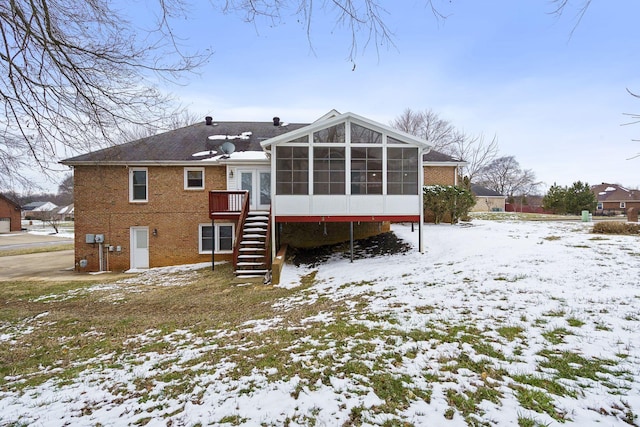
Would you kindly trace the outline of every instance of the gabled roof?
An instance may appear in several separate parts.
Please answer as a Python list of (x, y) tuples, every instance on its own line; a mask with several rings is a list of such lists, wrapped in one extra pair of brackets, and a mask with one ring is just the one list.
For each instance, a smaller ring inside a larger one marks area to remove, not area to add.
[(431, 150), (423, 155), (423, 162), (430, 163), (434, 165), (466, 165), (466, 162), (435, 150)]
[(35, 201), (24, 205), (22, 208), (22, 210), (28, 211), (39, 207), (43, 205), (48, 202), (39, 201)]
[(471, 190), (474, 195), (481, 197), (498, 197), (505, 198), (505, 196), (498, 192), (476, 184), (472, 184), (471, 186)]
[(113, 164), (182, 163), (200, 162), (223, 154), (220, 149), (221, 145), (226, 141), (233, 143), (236, 152), (251, 151), (262, 151), (260, 143), (265, 140), (305, 126), (305, 124), (282, 124), (275, 126), (273, 122), (213, 122), (210, 126), (203, 122), (111, 147), (66, 159), (60, 163), (67, 165), (76, 165), (102, 163)]
[(431, 144), (425, 140), (374, 121), (350, 112), (338, 114), (334, 109), (313, 123), (295, 130), (289, 133), (276, 136), (262, 142), (261, 145), (265, 150), (270, 151), (272, 145), (276, 145), (280, 143), (289, 141), (303, 136), (310, 133), (348, 121), (379, 132), (393, 135), (393, 137), (403, 142), (418, 146), (425, 150), (431, 148)]
[(4, 200), (9, 204), (13, 205), (16, 209), (20, 210), (21, 209), (20, 205), (16, 201), (5, 195), (0, 193), (0, 199)]
[(640, 201), (640, 191), (636, 190), (630, 190), (617, 184), (602, 183), (602, 184), (592, 186), (591, 189), (596, 196), (598, 202), (625, 202)]

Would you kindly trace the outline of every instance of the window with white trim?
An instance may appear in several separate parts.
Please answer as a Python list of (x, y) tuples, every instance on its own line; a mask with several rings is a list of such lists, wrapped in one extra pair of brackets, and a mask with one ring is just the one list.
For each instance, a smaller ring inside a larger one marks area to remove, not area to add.
[(184, 190), (200, 190), (204, 189), (204, 168), (184, 168)]
[(382, 194), (382, 147), (355, 147), (351, 146), (351, 195), (368, 194)]
[(418, 194), (418, 149), (411, 147), (389, 147), (387, 150), (387, 194), (398, 195), (409, 195)]
[(626, 202), (620, 202), (620, 207), (621, 209), (625, 209), (626, 207)]
[(283, 195), (304, 195), (309, 194), (309, 184), (308, 173), (309, 175), (308, 147), (288, 146), (277, 146), (276, 151), (276, 194)]
[(148, 172), (147, 168), (129, 168), (129, 202), (148, 202)]
[(215, 239), (215, 253), (229, 253), (233, 252), (234, 234), (235, 227), (233, 223), (215, 223), (215, 231), (210, 224), (199, 224), (199, 254), (211, 254), (212, 249), (214, 246), (214, 237)]
[(314, 194), (323, 195), (338, 194), (345, 195), (345, 147), (330, 147), (314, 147), (313, 153), (314, 157)]

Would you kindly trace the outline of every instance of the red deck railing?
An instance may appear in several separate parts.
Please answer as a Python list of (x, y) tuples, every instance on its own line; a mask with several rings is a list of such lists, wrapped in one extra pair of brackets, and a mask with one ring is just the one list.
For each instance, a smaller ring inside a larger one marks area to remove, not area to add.
[(244, 206), (248, 201), (248, 191), (209, 191), (209, 217), (212, 219), (220, 219), (239, 216), (243, 210)]

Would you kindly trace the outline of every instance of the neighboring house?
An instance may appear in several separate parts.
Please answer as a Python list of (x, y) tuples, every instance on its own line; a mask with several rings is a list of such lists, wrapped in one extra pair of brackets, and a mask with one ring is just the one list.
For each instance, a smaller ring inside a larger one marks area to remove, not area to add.
[(18, 231), (21, 231), (21, 208), (19, 204), (10, 198), (0, 193), (0, 233), (6, 233)]
[(64, 206), (59, 208), (56, 213), (56, 217), (61, 221), (73, 221), (74, 219), (74, 204), (69, 204), (71, 205)]
[(471, 189), (472, 193), (476, 196), (476, 204), (472, 207), (471, 212), (505, 212), (505, 203), (506, 197), (498, 192), (476, 184), (472, 184)]
[(602, 184), (591, 186), (591, 190), (595, 194), (597, 201), (596, 215), (609, 215), (626, 214), (627, 209), (634, 207), (638, 210), (640, 209), (640, 190), (630, 190), (617, 184), (602, 183)]
[(429, 147), (426, 141), (357, 115), (333, 111), (311, 124), (283, 123), (277, 117), (271, 122), (216, 122), (209, 116), (203, 122), (117, 146), (66, 159), (62, 163), (74, 168), (75, 244), (76, 267), (82, 270), (123, 270), (232, 259), (239, 270), (262, 272), (268, 269), (274, 252), (283, 244), (308, 241), (318, 244), (379, 233), (393, 221), (410, 221), (422, 224), (422, 183), (449, 179), (442, 184), (455, 184), (457, 167), (462, 163), (446, 156), (437, 167), (420, 160)]
[(58, 206), (53, 203), (49, 202), (33, 202), (24, 206), (22, 215), (26, 219), (32, 219), (43, 220), (52, 219), (56, 217), (57, 211)]

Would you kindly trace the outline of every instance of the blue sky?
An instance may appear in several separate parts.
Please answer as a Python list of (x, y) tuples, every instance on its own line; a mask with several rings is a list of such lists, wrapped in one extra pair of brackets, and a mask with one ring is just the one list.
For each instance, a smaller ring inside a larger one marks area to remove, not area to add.
[[(178, 21), (175, 29), (186, 48), (214, 51), (208, 64), (179, 86), (165, 86), (194, 113), (213, 116), (218, 120), (269, 120), (275, 115), (288, 122), (311, 122), (333, 108), (343, 112), (349, 111), (388, 124), (408, 107), (414, 110), (430, 109), (468, 134), (499, 138), (500, 155), (514, 155), (523, 168), (534, 170), (544, 193), (550, 184), (569, 185), (578, 179), (592, 184), (611, 182), (640, 188), (640, 159), (626, 160), (640, 152), (640, 125), (621, 126), (630, 120), (624, 113), (640, 113), (640, 100), (628, 95), (626, 88), (640, 92), (640, 58), (636, 44), (640, 37), (640, 28), (635, 21), (640, 14), (640, 2), (629, 0), (611, 2), (595, 1), (575, 30), (577, 8), (570, 8), (561, 18), (551, 14), (553, 6), (548, 0), (433, 0), (447, 19), (437, 20), (424, 0), (380, 0), (386, 9), (382, 16), (393, 34), (393, 46), (364, 46), (366, 35), (359, 36), (360, 48), (353, 64), (348, 60), (351, 35), (335, 23), (335, 18), (319, 8), (314, 11), (310, 37), (296, 16), (286, 13), (278, 23), (262, 21), (252, 24), (244, 22), (242, 15), (217, 13), (207, 1), (194, 5), (187, 20)], [(130, 9), (132, 23), (144, 25), (142, 16)]]

